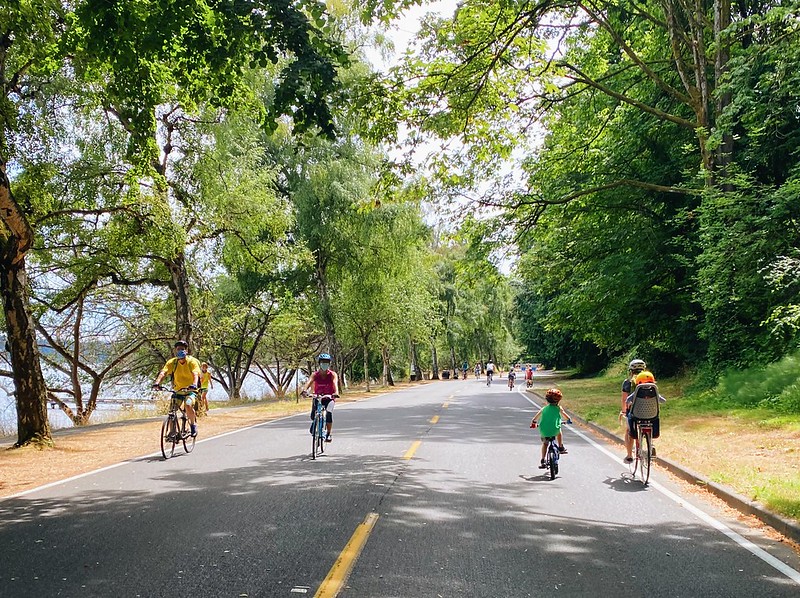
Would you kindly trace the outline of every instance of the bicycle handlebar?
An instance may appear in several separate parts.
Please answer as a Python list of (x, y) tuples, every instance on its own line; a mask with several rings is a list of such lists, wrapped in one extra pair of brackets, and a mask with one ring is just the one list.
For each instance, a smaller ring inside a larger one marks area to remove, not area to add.
[(155, 384), (151, 386), (152, 390), (170, 392), (175, 393), (179, 393), (185, 391), (195, 391), (199, 389), (196, 386), (192, 385), (178, 389), (171, 389), (158, 384)]

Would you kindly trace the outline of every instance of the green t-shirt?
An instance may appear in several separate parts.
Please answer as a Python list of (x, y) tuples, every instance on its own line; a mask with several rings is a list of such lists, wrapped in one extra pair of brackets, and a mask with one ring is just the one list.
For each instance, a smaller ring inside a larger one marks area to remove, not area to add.
[(541, 437), (556, 437), (560, 431), (561, 425), (561, 413), (558, 405), (549, 404), (542, 409), (539, 419), (539, 428)]

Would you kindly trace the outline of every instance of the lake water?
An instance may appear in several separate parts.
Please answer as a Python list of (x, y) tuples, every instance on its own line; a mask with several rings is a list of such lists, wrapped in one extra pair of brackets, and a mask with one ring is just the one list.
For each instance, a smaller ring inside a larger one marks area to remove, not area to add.
[[(14, 398), (4, 389), (0, 387), (0, 438), (7, 436), (16, 436), (17, 415)], [(90, 423), (100, 423), (117, 420), (124, 411), (131, 412), (130, 408), (124, 409), (122, 404), (118, 402), (104, 402), (100, 401), (90, 419)], [(60, 408), (51, 408), (48, 403), (48, 416), (52, 430), (73, 427), (72, 422)], [(242, 391), (245, 396), (260, 397), (270, 390), (263, 381), (253, 376), (246, 380)], [(137, 401), (134, 406), (134, 410), (145, 418), (150, 414), (155, 415), (155, 403), (148, 401)], [(228, 398), (226, 392), (216, 384), (209, 393), (209, 401), (226, 401)], [(125, 396), (141, 396), (146, 397), (152, 394), (147, 390), (138, 392), (134, 389), (124, 393)], [(74, 404), (70, 403), (70, 407), (74, 408)], [(294, 386), (289, 391), (293, 392)]]

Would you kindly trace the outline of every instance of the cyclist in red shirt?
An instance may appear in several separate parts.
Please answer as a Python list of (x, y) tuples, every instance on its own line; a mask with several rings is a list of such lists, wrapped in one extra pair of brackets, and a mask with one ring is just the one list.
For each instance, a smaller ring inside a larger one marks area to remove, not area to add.
[(317, 359), (320, 368), (312, 373), (302, 390), (302, 394), (306, 395), (309, 388), (313, 384), (314, 401), (312, 405), (311, 416), (313, 420), (316, 409), (316, 401), (318, 395), (322, 395), (321, 401), (326, 410), (326, 442), (332, 442), (332, 423), (333, 419), (332, 414), (335, 404), (335, 398), (339, 396), (338, 381), (338, 375), (330, 367), (332, 359), (330, 355), (326, 353), (321, 353)]

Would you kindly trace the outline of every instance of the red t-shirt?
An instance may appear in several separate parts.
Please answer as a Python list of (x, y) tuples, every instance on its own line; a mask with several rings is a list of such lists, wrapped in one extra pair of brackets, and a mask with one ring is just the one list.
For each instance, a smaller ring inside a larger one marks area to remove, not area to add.
[(334, 373), (330, 370), (325, 371), (317, 370), (312, 375), (314, 390), (314, 394), (323, 395), (330, 394), (334, 394), (336, 391), (334, 383)]

